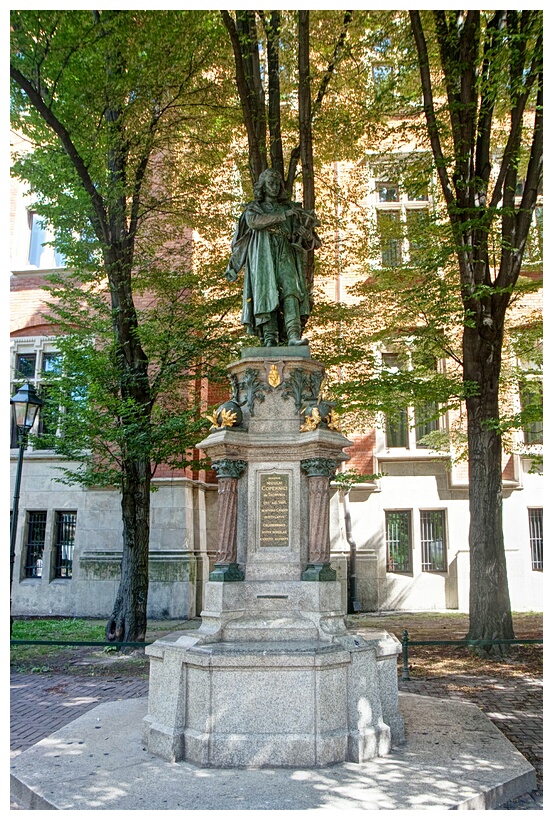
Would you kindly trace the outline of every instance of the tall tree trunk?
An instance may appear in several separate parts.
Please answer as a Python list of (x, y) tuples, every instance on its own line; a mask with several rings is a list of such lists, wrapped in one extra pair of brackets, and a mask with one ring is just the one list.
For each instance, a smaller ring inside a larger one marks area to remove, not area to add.
[(249, 165), (252, 183), (255, 184), (259, 176), (267, 167), (266, 136), (266, 123), (264, 93), (260, 73), (258, 50), (258, 42), (255, 30), (255, 12), (250, 10), (236, 11), (236, 22), (227, 10), (221, 10), (221, 16), (229, 34), (233, 49), (235, 63), (237, 87), (248, 137)]
[[(312, 130), (311, 95), (310, 61), (309, 42), (309, 10), (299, 10), (298, 15), (298, 54), (299, 86), (298, 93), (300, 149), (302, 168), (303, 196), (303, 206), (305, 210), (314, 210), (315, 204), (314, 166), (313, 157)], [(314, 251), (310, 249), (307, 253), (305, 269), (306, 284), (312, 302), (312, 295), (314, 276)]]
[[(514, 639), (504, 546), (502, 514), (502, 444), (499, 429), (499, 411), (498, 400), (502, 339), (497, 338), (491, 342), (482, 338), (478, 328), (466, 327), (464, 331), (464, 379), (478, 385), (478, 395), (466, 398), (468, 435), (469, 471), (469, 511), (470, 586), (469, 601), (470, 623), (468, 638), (477, 640)], [(508, 646), (483, 645), (483, 651), (502, 655)]]
[[(116, 92), (113, 105), (108, 96), (104, 117), (109, 124), (107, 154), (107, 165), (111, 186), (107, 199), (107, 209), (110, 243), (104, 251), (104, 260), (110, 290), (115, 347), (115, 356), (120, 392), (124, 405), (120, 420), (123, 437), (121, 448), (122, 473), (121, 492), (123, 543), (120, 584), (112, 612), (106, 626), (107, 640), (141, 641), (145, 639), (147, 620), (149, 531), (150, 517), (149, 513), (151, 474), (149, 447), (144, 453), (144, 443), (148, 444), (150, 439), (151, 394), (148, 376), (148, 360), (140, 341), (139, 324), (133, 297), (132, 276), (135, 236), (128, 233), (126, 181), (129, 145), (122, 115), (121, 103)], [(106, 49), (106, 89), (117, 89), (117, 82), (127, 68), (117, 42)], [(137, 440), (141, 442), (140, 452), (134, 447)], [(102, 26), (101, 18), (97, 16), (97, 25)]]
[(149, 440), (150, 432), (151, 394), (148, 376), (148, 359), (140, 343), (138, 320), (132, 294), (132, 246), (126, 247), (125, 243), (104, 255), (110, 289), (115, 342), (115, 353), (121, 397), (129, 401), (130, 413), (122, 415), (120, 422), (123, 428), (121, 501), (123, 529), (123, 548), (120, 583), (114, 606), (106, 627), (106, 638), (110, 640), (143, 641), (146, 635), (148, 586), (148, 553), (149, 549), (151, 464), (143, 449), (139, 452), (134, 451), (134, 441), (140, 436), (142, 446)]
[(281, 20), (279, 11), (272, 11), (268, 25), (264, 20), (267, 44), (268, 90), (268, 116), (270, 148), (271, 167), (280, 173), (283, 179), (285, 178), (282, 140), (281, 131), (280, 100), (280, 81), (279, 44)]
[[(463, 332), (463, 375), (467, 385), (476, 385), (476, 394), (466, 396), (469, 470), (470, 623), (468, 637), (475, 640), (512, 639), (514, 635), (511, 615), (502, 524), (502, 446), (499, 421), (499, 381), (506, 310), (518, 278), (540, 180), (543, 149), (542, 93), (541, 88), (542, 43), (540, 12), (507, 13), (499, 11), (488, 19), (483, 33), (480, 12), (434, 12), (435, 30), (448, 97), (448, 110), (455, 157), (455, 172), (450, 180), (442, 148), (426, 41), (419, 11), (410, 11), (412, 31), (417, 50), (428, 133), (457, 248), (460, 276), (460, 290), (468, 320)], [(489, 191), (494, 110), (504, 78), (502, 71), (507, 65), (511, 97), (511, 119), (496, 180)], [(515, 204), (515, 187), (519, 172), (519, 153), (524, 112), (534, 85), (538, 83), (533, 138), (521, 205)], [(499, 271), (492, 277), (489, 264), (489, 234), (501, 203), (502, 250)], [(535, 36), (529, 69), (524, 51)], [(506, 649), (488, 644), (484, 646), (486, 652), (500, 653)], [(475, 45), (483, 34), (482, 61)], [(505, 38), (506, 22), (510, 37)]]
[(106, 639), (113, 640), (145, 641), (147, 621), (148, 571), (150, 489), (151, 479), (149, 459), (130, 459), (122, 464), (124, 474), (121, 495), (121, 502), (123, 525), (123, 551), (121, 567), (121, 578), (113, 610), (106, 628)]

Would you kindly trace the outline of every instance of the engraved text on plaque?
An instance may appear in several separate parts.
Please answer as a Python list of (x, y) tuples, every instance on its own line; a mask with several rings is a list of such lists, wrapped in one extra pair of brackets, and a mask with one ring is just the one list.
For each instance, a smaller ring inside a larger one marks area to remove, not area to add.
[(261, 475), (260, 490), (260, 547), (289, 547), (289, 476), (285, 474), (267, 474)]

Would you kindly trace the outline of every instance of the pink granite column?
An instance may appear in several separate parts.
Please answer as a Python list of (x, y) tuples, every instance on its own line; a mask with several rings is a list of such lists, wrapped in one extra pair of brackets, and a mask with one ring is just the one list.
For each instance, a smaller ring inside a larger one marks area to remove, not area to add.
[(309, 502), (309, 563), (328, 563), (330, 559), (329, 514), (329, 476), (310, 476), (308, 480)]
[(237, 546), (236, 542), (238, 505), (238, 478), (220, 477), (218, 481), (218, 541), (216, 559), (216, 564), (225, 564), (236, 563), (237, 555)]
[(314, 458), (301, 461), (302, 470), (308, 475), (309, 509), (309, 549), (308, 564), (302, 575), (302, 580), (311, 581), (317, 581), (336, 580), (336, 573), (330, 566), (329, 509), (329, 490), (330, 478), (335, 474), (336, 464), (334, 460), (319, 458)]
[(237, 530), (238, 508), (238, 480), (246, 466), (246, 462), (238, 460), (222, 459), (213, 463), (212, 466), (218, 476), (218, 541), (215, 566), (209, 577), (209, 581), (240, 581), (244, 579), (244, 574), (237, 564)]

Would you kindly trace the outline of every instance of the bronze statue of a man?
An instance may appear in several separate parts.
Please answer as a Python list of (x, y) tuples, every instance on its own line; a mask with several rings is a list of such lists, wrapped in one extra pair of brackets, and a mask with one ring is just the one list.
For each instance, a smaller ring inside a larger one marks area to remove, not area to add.
[(310, 312), (309, 298), (303, 272), (306, 251), (320, 247), (321, 243), (314, 229), (318, 222), (314, 214), (304, 210), (299, 203), (289, 202), (282, 178), (278, 171), (267, 169), (260, 176), (254, 188), (255, 201), (248, 204), (240, 217), (232, 242), (230, 258), (225, 275), (229, 281), (235, 281), (240, 270), (244, 267), (244, 280), (242, 321), (248, 332), (259, 337), (264, 346), (275, 346), (279, 344), (298, 345), (308, 344), (307, 340), (302, 338), (302, 330)]

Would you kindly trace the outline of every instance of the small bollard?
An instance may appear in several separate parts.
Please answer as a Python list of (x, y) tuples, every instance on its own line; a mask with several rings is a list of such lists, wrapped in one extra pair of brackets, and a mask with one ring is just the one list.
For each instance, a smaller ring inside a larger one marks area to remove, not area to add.
[(408, 645), (409, 637), (407, 629), (404, 629), (402, 636), (402, 648), (403, 666), (401, 680), (410, 680), (409, 670), (408, 665)]

